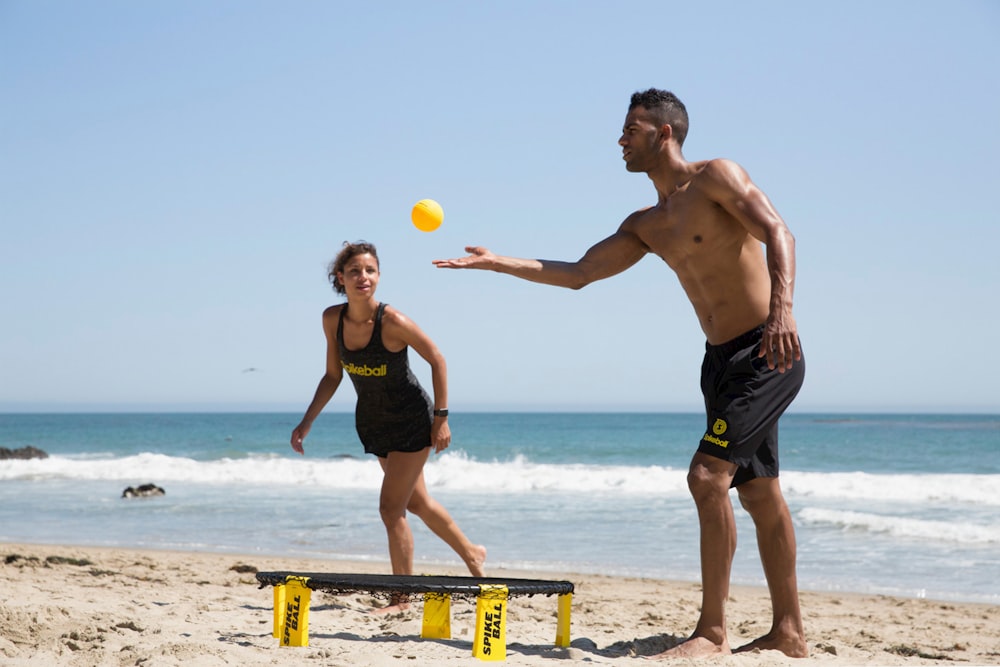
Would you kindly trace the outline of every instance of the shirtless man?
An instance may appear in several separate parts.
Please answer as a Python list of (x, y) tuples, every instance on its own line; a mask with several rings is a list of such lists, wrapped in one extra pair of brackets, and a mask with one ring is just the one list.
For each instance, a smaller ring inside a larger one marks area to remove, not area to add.
[(792, 309), (795, 269), (794, 238), (769, 200), (739, 165), (723, 158), (689, 163), (681, 154), (688, 127), (686, 107), (670, 92), (653, 89), (633, 94), (620, 141), (627, 170), (648, 174), (658, 194), (657, 205), (631, 213), (613, 234), (593, 246), (576, 262), (522, 259), (498, 256), (481, 247), (467, 247), (468, 257), (434, 261), (437, 267), (487, 269), (536, 282), (575, 289), (625, 271), (648, 253), (656, 253), (676, 274), (695, 310), (707, 340), (701, 376), (706, 408), (706, 431), (690, 464), (688, 482), (699, 516), (703, 594), (701, 615), (691, 637), (663, 654), (668, 657), (690, 657), (731, 652), (726, 633), (725, 605), (736, 539), (735, 514), (727, 492), (732, 486), (755, 523), (759, 551), (773, 606), (771, 631), (737, 650), (774, 649), (796, 658), (808, 655), (798, 600), (794, 527), (778, 481), (777, 422), (802, 385), (805, 367)]

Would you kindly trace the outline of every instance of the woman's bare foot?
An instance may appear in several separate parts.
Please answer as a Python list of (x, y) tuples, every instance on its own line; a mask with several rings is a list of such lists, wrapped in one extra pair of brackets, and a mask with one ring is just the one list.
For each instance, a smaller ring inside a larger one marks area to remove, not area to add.
[(474, 545), (472, 552), (472, 557), (464, 560), (472, 576), (477, 577), (483, 577), (485, 576), (483, 567), (485, 563), (487, 555), (487, 550), (485, 546), (481, 545)]
[(410, 605), (407, 597), (393, 595), (388, 606), (377, 608), (373, 608), (369, 613), (375, 616), (387, 616), (403, 612), (409, 609)]
[(722, 645), (718, 645), (703, 637), (692, 637), (687, 640), (659, 654), (646, 657), (651, 659), (697, 658), (731, 653), (727, 642)]

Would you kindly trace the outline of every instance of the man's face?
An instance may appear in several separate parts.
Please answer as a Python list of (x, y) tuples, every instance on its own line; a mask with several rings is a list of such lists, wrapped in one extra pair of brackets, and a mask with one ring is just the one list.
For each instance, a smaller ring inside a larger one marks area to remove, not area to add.
[(624, 123), (622, 135), (618, 143), (622, 148), (627, 170), (631, 172), (647, 172), (655, 166), (659, 158), (661, 129), (651, 115), (645, 108), (640, 106), (633, 109), (628, 113)]

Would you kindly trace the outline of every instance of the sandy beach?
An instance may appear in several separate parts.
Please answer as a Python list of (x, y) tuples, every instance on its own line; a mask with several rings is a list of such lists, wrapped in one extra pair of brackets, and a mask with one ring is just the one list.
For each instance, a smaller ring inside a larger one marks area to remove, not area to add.
[[(455, 600), (452, 604), (452, 639), (421, 639), (421, 603), (396, 616), (382, 617), (367, 612), (384, 603), (364, 593), (335, 596), (320, 591), (312, 594), (308, 647), (281, 647), (272, 634), (272, 588), (259, 589), (255, 571), (346, 572), (387, 573), (385, 564), (259, 556), (46, 545), (1, 544), (0, 557), (3, 595), (0, 607), (0, 664), (12, 666), (93, 666), (310, 665), (321, 666), (482, 664), (471, 656), (475, 601)], [(771, 651), (698, 660), (703, 665), (911, 665), (950, 662), (977, 665), (1000, 664), (1000, 607), (872, 595), (803, 592), (801, 598), (811, 657), (797, 661)], [(508, 603), (507, 664), (543, 665), (558, 661), (619, 665), (651, 663), (643, 658), (669, 647), (689, 633), (696, 619), (700, 596), (698, 584), (646, 579), (499, 570), (488, 575), (568, 580), (574, 583), (570, 648), (555, 648), (556, 596), (515, 597)], [(729, 605), (730, 639), (734, 647), (767, 631), (770, 613), (766, 589), (734, 588)], [(420, 574), (464, 575), (459, 569), (443, 567)]]

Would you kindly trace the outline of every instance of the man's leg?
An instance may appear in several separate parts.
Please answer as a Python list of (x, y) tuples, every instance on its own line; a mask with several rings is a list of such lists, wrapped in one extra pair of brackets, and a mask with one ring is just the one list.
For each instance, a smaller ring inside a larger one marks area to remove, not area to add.
[(701, 614), (695, 630), (690, 639), (663, 653), (663, 657), (691, 657), (730, 652), (726, 631), (725, 605), (729, 592), (729, 581), (732, 562), (736, 546), (736, 532), (734, 512), (729, 496), (729, 488), (737, 466), (721, 459), (697, 452), (692, 460), (688, 476), (688, 484), (697, 508), (700, 528), (700, 546), (703, 596)]
[(772, 602), (773, 612), (772, 628), (769, 633), (736, 650), (772, 649), (781, 651), (791, 657), (806, 657), (808, 653), (801, 616), (797, 587), (796, 566), (796, 544), (793, 524), (777, 478), (762, 478), (751, 480), (737, 487), (742, 505), (751, 516), (755, 524), (759, 551)]

